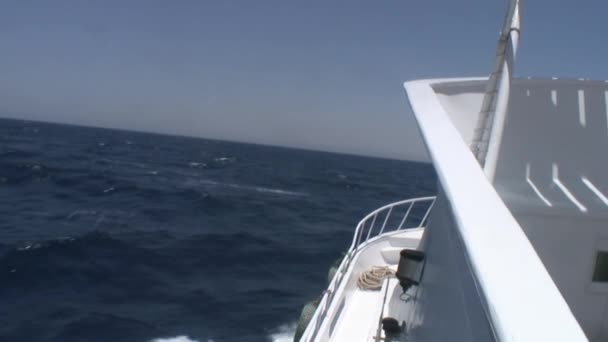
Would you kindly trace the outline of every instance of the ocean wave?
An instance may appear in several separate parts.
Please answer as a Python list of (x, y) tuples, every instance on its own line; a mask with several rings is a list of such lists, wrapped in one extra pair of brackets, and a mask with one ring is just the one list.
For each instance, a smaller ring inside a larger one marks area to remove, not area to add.
[(279, 189), (270, 188), (258, 187), (253, 187), (253, 190), (260, 192), (272, 193), (277, 194), (283, 195), (298, 196), (308, 196), (308, 194), (301, 192), (291, 191)]
[(235, 163), (236, 163), (237, 159), (236, 157), (231, 157), (221, 156), (223, 157), (218, 157), (214, 158), (208, 162), (205, 168), (214, 169), (222, 169), (227, 167)]
[[(254, 234), (242, 232), (234, 233), (219, 233), (192, 235), (188, 239), (180, 240), (170, 246), (172, 255), (188, 257), (189, 262), (197, 269), (203, 268), (211, 272), (225, 272), (225, 265), (230, 265), (231, 271), (249, 275), (274, 277), (277, 273), (289, 269), (290, 262), (299, 262), (308, 256), (307, 251), (284, 245), (278, 240), (268, 235), (259, 233)], [(259, 290), (252, 290), (245, 293), (240, 297), (235, 294), (229, 299), (234, 301), (246, 300), (251, 296), (258, 296), (255, 298), (265, 298), (269, 300), (288, 299), (294, 294), (288, 291), (274, 288)], [(264, 269), (259, 268), (260, 263), (265, 265)], [(207, 300), (214, 300), (212, 297)]]
[(294, 338), (296, 327), (296, 323), (295, 322), (288, 324), (284, 324), (275, 329), (269, 336), (270, 340), (273, 342), (292, 342)]
[(221, 162), (225, 163), (234, 162), (236, 161), (236, 157), (218, 157), (213, 159), (215, 160), (213, 161), (217, 162)]
[(22, 150), (23, 149), (6, 149), (4, 150), (0, 150), (0, 157), (5, 158), (32, 158), (38, 156), (39, 154), (38, 152)]
[(98, 163), (115, 165), (132, 167), (135, 168), (146, 169), (150, 168), (147, 165), (143, 163), (130, 161), (126, 160), (122, 160), (105, 158), (100, 158), (95, 161)]
[[(19, 244), (9, 249), (0, 256), (0, 276), (3, 280), (0, 284), (0, 291), (16, 291), (20, 293), (30, 293), (34, 291), (64, 288), (76, 289), (99, 285), (99, 279), (110, 280), (105, 289), (96, 294), (107, 302), (118, 302), (126, 300), (150, 300), (150, 298), (162, 298), (166, 284), (162, 278), (154, 278), (153, 274), (171, 274), (176, 268), (176, 264), (154, 251), (128, 240), (98, 231), (94, 231), (78, 237), (71, 238), (35, 241)], [(159, 239), (154, 240), (159, 243)]]
[(15, 248), (18, 251), (26, 251), (31, 249), (35, 249), (43, 247), (43, 244), (39, 243), (26, 243), (24, 246)]
[(194, 181), (190, 180), (190, 181), (186, 183), (191, 185), (196, 183), (204, 185), (217, 186), (230, 188), (240, 190), (257, 192), (281, 195), (294, 196), (308, 196), (309, 194), (302, 192), (273, 188), (261, 187), (259, 186), (245, 185), (233, 183), (224, 183), (211, 180), (200, 180)]
[(198, 184), (207, 185), (213, 185), (211, 186), (218, 185), (227, 185), (224, 183), (222, 183), (211, 180), (198, 180), (190, 179), (186, 181), (186, 185), (194, 185)]
[(189, 166), (195, 168), (200, 167), (204, 168), (208, 165), (206, 163), (202, 162), (195, 162), (193, 161), (188, 163)]
[(113, 228), (125, 228), (129, 223), (137, 214), (135, 211), (115, 210), (92, 210), (82, 209), (80, 210), (76, 210), (70, 213), (64, 220), (75, 222), (88, 222), (89, 224), (93, 223), (94, 228), (102, 227)]
[[(311, 290), (326, 285), (326, 269), (352, 237), (352, 220), (387, 201), (429, 193), (436, 186), (431, 166), (419, 168), (400, 163), (195, 139), (43, 124), (37, 138), (32, 132), (23, 133), (21, 122), (1, 121), (0, 184), (6, 194), (2, 209), (6, 215), (0, 225), (0, 314), (3, 318), (0, 341), (77, 341), (206, 342), (243, 341), (292, 342), (294, 322)], [(412, 176), (420, 186), (412, 186)]]
[(22, 163), (0, 162), (1, 178), (1, 182), (12, 185), (17, 185), (34, 181), (46, 180), (57, 171), (39, 163)]
[[(199, 342), (199, 340), (190, 339), (188, 336), (182, 336), (184, 335), (180, 336), (163, 338), (156, 338), (151, 340), (150, 342)], [(213, 340), (208, 340), (208, 342), (213, 342)]]
[(76, 210), (72, 212), (65, 218), (68, 220), (70, 220), (76, 217), (85, 216), (95, 216), (97, 215), (97, 211), (93, 210)]
[[(70, 309), (60, 311), (60, 316), (73, 318), (64, 323), (55, 336), (52, 341), (145, 341), (156, 335), (161, 333), (157, 327), (143, 320), (113, 313), (92, 310), (84, 314), (79, 314), (75, 315)], [(39, 338), (28, 338), (23, 340), (48, 340)]]

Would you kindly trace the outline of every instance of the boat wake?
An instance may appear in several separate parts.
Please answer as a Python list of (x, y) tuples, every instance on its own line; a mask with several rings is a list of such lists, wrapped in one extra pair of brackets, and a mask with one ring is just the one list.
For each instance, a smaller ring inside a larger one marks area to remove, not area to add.
[(270, 335), (270, 341), (275, 342), (292, 342), (295, 334), (296, 327), (296, 323), (295, 322), (288, 324), (284, 324), (275, 329)]
[[(150, 341), (151, 342), (199, 342), (201, 341), (190, 339), (189, 337), (185, 336), (175, 336), (177, 337), (161, 338), (156, 338)], [(211, 340), (207, 341), (210, 342), (214, 342)]]
[[(270, 342), (292, 342), (293, 340), (296, 328), (296, 322), (288, 324), (284, 324), (273, 330), (268, 337)], [(192, 339), (187, 336), (181, 336), (160, 338), (156, 338), (148, 342), (203, 342), (203, 341)], [(214, 342), (210, 339), (205, 342)]]

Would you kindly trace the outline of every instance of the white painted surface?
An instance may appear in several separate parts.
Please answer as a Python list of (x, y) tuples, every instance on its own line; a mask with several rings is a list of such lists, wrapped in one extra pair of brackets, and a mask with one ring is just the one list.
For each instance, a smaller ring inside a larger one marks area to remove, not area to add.
[[(608, 162), (604, 152), (608, 144), (608, 126), (606, 94), (608, 86), (605, 82), (567, 80), (525, 80), (517, 79), (513, 85), (509, 115), (506, 122), (505, 132), (498, 165), (495, 184), (502, 197), (509, 201), (509, 206), (517, 206), (519, 210), (542, 212), (546, 214), (569, 214), (596, 217), (608, 216), (608, 207), (602, 197), (587, 185), (590, 184), (606, 197), (608, 193), (608, 178), (606, 174)], [(526, 183), (526, 175), (553, 206), (551, 211)], [(581, 126), (580, 118), (580, 98), (584, 98), (585, 126)], [(555, 182), (556, 178), (573, 196), (568, 196)], [(585, 214), (571, 197), (575, 198), (581, 206), (586, 208), (589, 212)], [(558, 105), (553, 104), (552, 93), (557, 93)], [(530, 90), (530, 97), (524, 94)]]
[(523, 228), (588, 337), (592, 340), (608, 339), (608, 291), (597, 291), (608, 286), (592, 284), (591, 280), (597, 249), (608, 250), (608, 246), (601, 246), (597, 243), (608, 238), (608, 160), (605, 155), (608, 144), (608, 104), (607, 100), (608, 84), (601, 82), (573, 80), (516, 80), (513, 84), (508, 116), (495, 181), (496, 188)]
[(399, 234), (390, 236), (388, 241), (389, 245), (383, 248), (382, 248), (380, 252), (386, 264), (391, 265), (397, 265), (400, 258), (400, 254), (401, 250), (406, 249), (416, 249), (418, 246), (422, 237), (422, 232), (425, 231), (421, 229), (419, 230), (414, 230), (405, 234)]
[(475, 129), (479, 116), (479, 112), (474, 108), (480, 108), (484, 93), (484, 86), (486, 79), (466, 79), (468, 80), (457, 81), (446, 83), (440, 83), (433, 85), (435, 92), (444, 112), (450, 117), (452, 124), (456, 127), (462, 138), (469, 147), (472, 143)]
[(380, 252), (382, 256), (385, 263), (388, 264), (394, 265), (398, 264), (400, 257), (400, 251), (403, 249), (399, 247), (388, 246), (383, 248)]
[(579, 89), (578, 93), (578, 98), (579, 118), (579, 122), (582, 127), (586, 127), (586, 120), (585, 101), (584, 91)]
[(538, 197), (540, 199), (549, 207), (550, 207), (554, 206), (552, 204), (544, 195), (538, 188), (534, 182), (532, 180), (530, 176), (530, 163), (526, 163), (526, 182)]
[(414, 292), (413, 307), (406, 319), (409, 326), (410, 341), (495, 341), (494, 333), (485, 309), (485, 298), (479, 293), (460, 238), (448, 203), (445, 197), (440, 193), (426, 228), (424, 240), (421, 244), (426, 254), (426, 263), (420, 287), (409, 291)]
[[(485, 156), (481, 161), (478, 157), (483, 166), (485, 174), (490, 181), (494, 180), (496, 169), (496, 165), (499, 157), (499, 153), (508, 107), (512, 72), (514, 61), (512, 57), (504, 60), (503, 74), (500, 81), (500, 87), (496, 104), (496, 109), (494, 115), (490, 133), (488, 139), (487, 152)], [(514, 43), (507, 46), (511, 49), (506, 54), (515, 54), (519, 34), (517, 30), (510, 33)]]
[[(332, 338), (332, 332), (336, 322), (334, 318), (338, 317), (343, 303), (347, 304), (356, 280), (353, 276), (353, 270), (360, 272), (369, 268), (374, 265), (382, 265), (386, 263), (383, 259), (380, 250), (391, 245), (390, 237), (402, 236), (414, 239), (419, 235), (433, 206), (435, 196), (403, 200), (388, 204), (373, 211), (363, 218), (356, 227), (351, 246), (338, 268), (328, 287), (322, 295), (316, 310), (301, 338), (302, 341), (326, 341)], [(376, 264), (369, 264), (370, 260), (377, 260)], [(398, 240), (393, 240), (393, 247)], [(415, 218), (422, 213), (422, 217)]]
[(418, 246), (419, 242), (422, 238), (424, 229), (418, 229), (414, 230), (407, 231), (407, 234), (401, 234), (391, 235), (389, 239), (389, 244), (394, 247), (405, 248), (410, 248), (414, 249)]
[[(357, 288), (357, 279), (362, 272), (369, 270), (373, 266), (388, 266), (396, 270), (396, 262), (391, 264), (386, 263), (380, 252), (386, 248), (417, 248), (423, 233), (424, 229), (420, 228), (387, 233), (365, 242), (354, 257), (345, 275), (345, 279), (337, 289), (331, 306), (323, 319), (323, 323), (313, 340), (311, 325), (309, 325), (300, 341), (313, 341), (317, 342), (336, 341), (363, 342), (374, 341), (370, 338), (376, 333), (382, 308), (382, 304), (384, 297), (382, 291), (364, 291)], [(341, 303), (345, 305), (340, 311)], [(401, 242), (405, 245), (397, 246)], [(412, 244), (413, 240), (417, 243)]]
[[(452, 229), (456, 238), (462, 241), (461, 247), (451, 241), (446, 245), (461, 250), (479, 293), (482, 303), (486, 306), (488, 319), (498, 340), (503, 341), (585, 341), (586, 337), (526, 236), (493, 187), (488, 181), (467, 145), (443, 108), (431, 84), (450, 82), (446, 80), (409, 82), (405, 84), (409, 99), (428, 149), (434, 163), (446, 201), (443, 211), (454, 216), (452, 222), (446, 222), (448, 231)], [(441, 310), (461, 310), (456, 302), (452, 307), (448, 303), (421, 301), (417, 307), (417, 322), (420, 331), (427, 331), (423, 337), (432, 338), (436, 334), (441, 337), (441, 329), (433, 328), (435, 324), (445, 324), (433, 314), (441, 315)], [(436, 255), (438, 275), (451, 269), (448, 261), (453, 259)], [(450, 291), (450, 284), (438, 282), (434, 292), (441, 294), (441, 290)], [(429, 221), (429, 226), (443, 217), (434, 210)], [(430, 291), (433, 285), (420, 287), (420, 291)], [(455, 255), (456, 261), (462, 261), (463, 257)], [(461, 280), (465, 281), (466, 274), (463, 270)], [(481, 341), (486, 335), (480, 334)]]
[(330, 341), (373, 341), (372, 338), (377, 327), (378, 319), (380, 315), (382, 306), (382, 293), (379, 291), (367, 291), (355, 290), (350, 293), (348, 300), (348, 305), (343, 310), (335, 329)]

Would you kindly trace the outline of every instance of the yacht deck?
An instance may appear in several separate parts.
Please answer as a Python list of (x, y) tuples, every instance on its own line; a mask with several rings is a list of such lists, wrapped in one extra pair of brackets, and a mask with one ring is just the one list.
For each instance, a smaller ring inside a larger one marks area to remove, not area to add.
[(349, 281), (341, 297), (336, 299), (337, 307), (330, 324), (336, 329), (331, 332), (331, 341), (375, 341), (379, 332), (383, 338), (383, 333), (379, 327), (381, 319), (390, 316), (400, 321), (404, 320), (408, 307), (404, 305), (390, 305), (394, 301), (399, 301), (399, 304), (403, 304), (399, 297), (402, 291), (396, 277), (385, 278), (381, 290), (363, 290), (357, 287), (356, 280), (362, 272), (374, 266), (387, 266), (396, 272), (400, 251), (405, 248), (416, 249), (423, 234), (423, 228), (414, 230), (407, 230), (398, 232), (367, 246), (361, 253), (354, 267)]

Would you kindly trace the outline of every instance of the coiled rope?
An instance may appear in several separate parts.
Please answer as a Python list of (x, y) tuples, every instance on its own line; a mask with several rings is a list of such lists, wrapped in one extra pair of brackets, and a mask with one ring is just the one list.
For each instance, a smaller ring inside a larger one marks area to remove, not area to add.
[(386, 266), (373, 266), (370, 270), (362, 272), (359, 277), (357, 281), (358, 287), (363, 290), (379, 290), (382, 286), (383, 281), (388, 277), (393, 276), (396, 272)]

